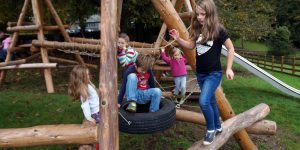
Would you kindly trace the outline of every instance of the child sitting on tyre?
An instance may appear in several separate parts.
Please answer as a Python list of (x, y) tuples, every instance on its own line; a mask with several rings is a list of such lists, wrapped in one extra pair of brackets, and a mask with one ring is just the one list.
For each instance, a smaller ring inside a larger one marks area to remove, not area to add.
[(150, 112), (155, 112), (159, 110), (159, 106), (162, 93), (160, 89), (159, 88), (155, 88), (155, 85), (153, 73), (151, 69), (154, 63), (154, 58), (151, 57), (147, 55), (144, 55), (140, 54), (137, 58), (136, 63), (128, 68), (125, 72), (123, 76), (123, 79), (122, 84), (120, 88), (120, 92), (118, 96), (118, 104), (119, 108), (125, 94), (126, 100), (129, 104), (126, 109), (129, 112), (136, 112), (137, 103), (140, 104), (145, 104), (149, 102), (150, 100)]

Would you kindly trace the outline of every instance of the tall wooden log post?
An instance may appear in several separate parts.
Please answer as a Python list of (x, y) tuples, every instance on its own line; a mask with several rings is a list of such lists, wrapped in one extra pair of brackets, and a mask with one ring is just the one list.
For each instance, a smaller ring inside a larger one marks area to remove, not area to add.
[[(151, 0), (156, 9), (160, 14), (162, 18), (169, 28), (170, 29), (177, 29), (182, 39), (187, 40), (189, 39), (189, 34), (184, 24), (177, 13), (170, 1), (162, 0)], [(239, 143), (242, 148), (242, 149), (249, 150), (257, 149), (256, 147), (249, 137), (246, 131), (241, 133), (239, 131), (235, 136), (236, 139)], [(187, 50), (188, 49), (183, 49), (184, 54), (187, 56), (188, 62), (194, 71), (195, 71), (196, 67), (195, 66), (195, 51)], [(221, 106), (219, 105), (221, 100), (224, 100), (219, 97), (217, 97), (218, 106), (223, 108), (227, 108), (233, 112), (232, 107), (231, 109), (230, 103), (221, 103), (225, 105)], [(223, 91), (217, 90), (215, 95), (224, 95)], [(222, 115), (227, 113), (224, 109), (220, 109), (220, 111), (221, 117)], [(222, 117), (223, 121), (229, 118), (226, 118)]]
[[(165, 34), (167, 30), (167, 26), (166, 23), (163, 23), (158, 36), (156, 41), (154, 45), (154, 48), (159, 48), (164, 38)], [(162, 71), (156, 71), (155, 76), (156, 80), (159, 81), (160, 81), (161, 75), (162, 75)], [(172, 0), (173, 7), (174, 5), (175, 7), (177, 0)]]
[[(61, 32), (61, 33), (63, 36), (65, 40), (65, 41), (70, 42), (71, 42), (71, 38), (70, 38), (68, 33), (67, 33), (61, 20), (54, 7), (53, 8), (53, 4), (52, 4), (51, 0), (45, 0), (46, 3), (51, 13), (54, 18), (55, 21)], [(79, 54), (75, 54), (75, 56), (78, 62), (83, 65), (85, 64), (83, 59), (82, 58)]]
[[(12, 36), (12, 40), (10, 45), (7, 51), (7, 56), (5, 62), (5, 63), (9, 63), (9, 62), (11, 58), (11, 52), (10, 54), (11, 49), (15, 47), (18, 40), (19, 32), (14, 32)], [(17, 26), (23, 25), (22, 24), (24, 20), (27, 9), (28, 9), (30, 0), (25, 0), (20, 14), (19, 18), (17, 22)], [(6, 71), (1, 71), (0, 74), (0, 86), (2, 85), (5, 79), (6, 75)]]
[[(38, 40), (42, 40), (41, 41), (45, 40), (44, 36), (43, 23), (41, 12), (42, 12), (41, 4), (41, 1), (37, 0), (32, 0), (32, 7), (33, 13), (35, 20), (36, 25), (39, 27), (37, 35), (38, 36)], [(43, 68), (46, 85), (47, 91), (49, 93), (54, 93), (54, 89), (52, 77), (51, 73), (51, 69), (49, 68), (45, 68), (44, 70)], [(47, 50), (48, 49), (40, 47), (41, 52), (42, 62), (45, 63), (49, 63), (48, 54)]]
[(117, 95), (117, 69), (116, 48), (116, 44), (117, 36), (116, 38), (117, 20), (117, 0), (101, 0), (101, 50), (100, 54), (101, 54), (100, 60), (99, 87), (101, 98), (100, 111), (102, 120), (100, 124), (100, 132), (99, 134), (100, 138), (99, 140), (100, 150), (119, 150), (119, 137), (118, 118)]

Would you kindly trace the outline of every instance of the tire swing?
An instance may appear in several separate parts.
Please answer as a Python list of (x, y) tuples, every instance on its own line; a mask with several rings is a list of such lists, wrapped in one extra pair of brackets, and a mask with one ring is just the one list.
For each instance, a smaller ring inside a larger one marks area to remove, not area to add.
[(125, 111), (126, 107), (127, 109), (128, 103), (126, 103), (120, 107), (119, 112), (119, 130), (122, 132), (133, 134), (145, 134), (156, 133), (165, 130), (169, 128), (174, 124), (176, 117), (176, 111), (174, 103), (173, 103), (169, 100), (165, 99), (161, 99), (161, 100), (158, 112), (150, 113), (149, 110), (150, 103), (144, 104), (137, 104), (137, 111), (136, 113), (132, 113)]

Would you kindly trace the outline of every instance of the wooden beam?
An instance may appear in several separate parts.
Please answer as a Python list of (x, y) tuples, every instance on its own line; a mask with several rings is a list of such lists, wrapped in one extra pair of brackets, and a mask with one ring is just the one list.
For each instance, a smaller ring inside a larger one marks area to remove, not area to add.
[(13, 61), (9, 61), (8, 63), (6, 62), (2, 62), (0, 63), (0, 67), (9, 66), (14, 65), (18, 65), (23, 64), (39, 56), (40, 54), (41, 53), (36, 53), (38, 54), (35, 54), (24, 59), (17, 60)]
[[(40, 26), (34, 25), (27, 25), (25, 26), (21, 26), (7, 27), (7, 31), (9, 32), (13, 32), (26, 31), (38, 31), (39, 27)], [(59, 27), (57, 26), (43, 26), (43, 29), (49, 31), (55, 30), (59, 30)], [(69, 25), (64, 25), (65, 30), (66, 29), (70, 27)]]
[[(276, 122), (269, 120), (261, 120), (256, 122), (250, 126), (246, 128), (246, 131), (251, 134), (262, 135), (275, 135), (277, 131), (277, 126)], [(176, 109), (176, 120), (179, 121), (187, 122), (202, 125), (206, 125), (206, 122), (203, 114), (191, 111), (179, 109)]]
[[(270, 110), (269, 106), (263, 103), (261, 103), (247, 111), (225, 121), (222, 125), (224, 130), (223, 131), (220, 135), (216, 136), (214, 141), (212, 144), (208, 145), (203, 145), (203, 140), (197, 142), (192, 145), (188, 150), (200, 150), (198, 149), (205, 150), (212, 150), (219, 149), (224, 143), (228, 141), (228, 140), (232, 135), (233, 134), (249, 126), (257, 121), (262, 119), (268, 115), (270, 111)], [(251, 149), (254, 150), (256, 149)]]
[(32, 44), (37, 47), (51, 48), (54, 49), (72, 50), (78, 50), (92, 52), (97, 52), (101, 50), (101, 46), (100, 45), (86, 44), (73, 43), (67, 42), (48, 41), (44, 40), (45, 41), (38, 40), (32, 40)]
[(101, 0), (101, 49), (102, 49), (101, 53), (99, 79), (100, 100), (101, 98), (100, 108), (101, 120), (100, 124), (99, 141), (100, 150), (119, 150), (119, 131), (117, 97), (117, 61), (116, 57), (117, 53), (116, 49), (117, 35), (117, 0)]
[(25, 128), (4, 129), (0, 129), (0, 147), (23, 147), (43, 145), (66, 144), (89, 144), (97, 142), (97, 126), (85, 126), (77, 124), (61, 124), (59, 125), (43, 125)]
[(190, 0), (184, 0), (185, 7), (187, 11), (188, 12), (192, 12), (193, 11)]
[[(36, 25), (39, 27), (37, 35), (38, 36), (38, 40), (42, 40), (41, 41), (45, 40), (45, 38), (44, 31), (42, 27), (43, 27), (43, 22), (41, 13), (42, 9), (40, 3), (42, 2), (38, 0), (32, 0), (32, 7), (33, 13), (35, 20)], [(47, 68), (43, 70), (44, 74), (45, 81), (48, 94), (49, 93), (54, 93), (53, 79), (52, 78), (51, 69), (49, 68)], [(47, 49), (46, 49), (42, 47), (40, 51), (41, 52), (42, 62), (45, 63), (49, 63), (48, 54)]]
[(180, 18), (184, 21), (191, 21), (191, 19), (193, 12), (182, 12), (184, 13), (179, 13)]
[[(51, 0), (45, 0), (46, 3), (49, 9), (49, 10), (51, 13), (61, 32), (61, 33), (63, 36), (65, 40), (65, 41), (70, 42), (71, 42), (71, 40), (67, 32), (66, 32), (62, 22), (59, 16), (54, 8), (52, 3)], [(80, 64), (84, 65), (84, 60), (82, 58), (79, 54), (75, 54), (75, 57)]]
[[(229, 102), (226, 98), (221, 87), (218, 87), (215, 93), (217, 101), (217, 104), (219, 109), (220, 115), (223, 120), (224, 121), (235, 116), (235, 114)], [(253, 142), (247, 133), (245, 129), (243, 129), (238, 132), (234, 134), (234, 136), (236, 140), (239, 144), (241, 148), (246, 150), (250, 149), (252, 150), (257, 149), (256, 145)]]
[(57, 66), (57, 63), (30, 63), (32, 64), (27, 64), (13, 65), (2, 67), (0, 67), (0, 70), (4, 70), (19, 69), (38, 69), (53, 68), (57, 68), (58, 64)]
[[(11, 51), (13, 47), (15, 47), (18, 40), (19, 32), (14, 32), (12, 36), (12, 40), (10, 45), (7, 51), (7, 56), (5, 60), (6, 64), (7, 62), (8, 64), (11, 59)], [(28, 9), (30, 0), (25, 0), (20, 14), (19, 17), (17, 24), (17, 26), (19, 26), (23, 23), (27, 9)], [(6, 75), (6, 71), (1, 71), (0, 74), (0, 86), (2, 85), (5, 79)]]
[[(17, 22), (7, 22), (7, 26), (10, 27), (12, 27), (17, 26)], [(35, 25), (35, 23), (31, 22), (22, 22), (21, 26), (31, 25)]]
[(123, 0), (117, 0), (117, 32), (118, 34), (121, 30), (120, 25), (121, 21), (122, 11)]
[[(169, 66), (161, 66), (155, 65), (153, 68), (153, 70), (158, 71), (171, 71), (171, 67)], [(186, 65), (186, 69), (189, 71), (191, 71), (192, 70), (190, 66), (188, 65)]]
[[(53, 57), (49, 57), (49, 60), (54, 61), (52, 62), (64, 63), (76, 65), (80, 63), (79, 62), (71, 60), (61, 58)], [(93, 64), (87, 64), (86, 62), (86, 66), (91, 68), (98, 69), (98, 66)]]

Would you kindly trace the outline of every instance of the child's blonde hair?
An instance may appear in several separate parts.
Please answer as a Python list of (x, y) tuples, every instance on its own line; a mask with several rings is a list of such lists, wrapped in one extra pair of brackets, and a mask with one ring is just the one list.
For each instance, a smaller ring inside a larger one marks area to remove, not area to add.
[(147, 55), (139, 54), (135, 63), (137, 67), (142, 67), (146, 69), (147, 70), (149, 70), (153, 65), (155, 61), (155, 59), (149, 55)]
[(72, 99), (73, 100), (79, 100), (81, 96), (85, 102), (85, 100), (86, 100), (89, 95), (88, 90), (87, 92), (88, 85), (91, 81), (90, 80), (90, 76), (88, 73), (89, 71), (87, 67), (80, 65), (76, 65), (72, 70), (70, 74), (69, 86), (68, 87), (68, 92)]
[(179, 48), (175, 47), (173, 47), (170, 51), (169, 53), (172, 58), (174, 56), (176, 52), (179, 52), (181, 55), (181, 50)]
[(119, 36), (119, 38), (122, 38), (128, 43), (130, 40), (129, 36), (125, 33), (120, 33)]
[(220, 29), (220, 27), (223, 27), (219, 22), (216, 6), (213, 0), (199, 0), (196, 6), (194, 7), (199, 7), (204, 10), (206, 14), (204, 23), (202, 26), (197, 19), (197, 17), (196, 8), (193, 9), (195, 10), (193, 14), (192, 21), (191, 35), (192, 39), (196, 40), (199, 38), (200, 34), (202, 34), (202, 38), (201, 42), (207, 42), (207, 41), (216, 39), (218, 37)]

